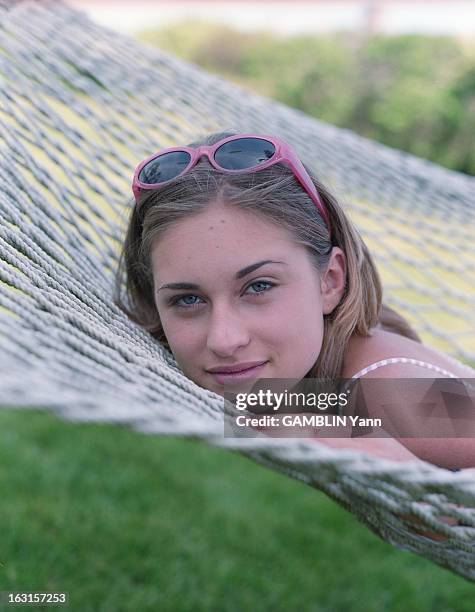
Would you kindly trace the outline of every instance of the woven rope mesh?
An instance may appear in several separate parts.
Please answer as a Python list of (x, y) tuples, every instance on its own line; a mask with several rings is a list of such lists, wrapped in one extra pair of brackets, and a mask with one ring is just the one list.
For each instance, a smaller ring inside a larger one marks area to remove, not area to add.
[[(145, 433), (194, 437), (239, 453), (326, 492), (377, 534), (401, 548), (420, 554), (475, 581), (475, 482), (467, 469), (455, 474), (423, 462), (408, 465), (377, 459), (350, 450), (338, 451), (308, 440), (259, 438), (223, 439), (223, 399), (187, 380), (168, 351), (132, 322), (112, 303), (114, 274), (130, 198), (130, 180), (137, 162), (162, 147), (186, 143), (207, 132), (226, 129), (279, 135), (293, 144), (300, 156), (339, 197), (374, 255), (384, 282), (386, 301), (409, 319), (426, 343), (461, 359), (475, 359), (475, 264), (474, 225), (475, 180), (388, 148), (308, 117), (299, 112), (249, 92), (167, 54), (93, 24), (83, 13), (57, 2), (0, 2), (0, 334), (0, 404), (5, 407), (50, 409), (63, 419), (120, 423)], [(440, 543), (417, 534), (396, 514), (411, 513), (447, 539)], [(457, 526), (446, 525), (440, 515), (460, 520)]]

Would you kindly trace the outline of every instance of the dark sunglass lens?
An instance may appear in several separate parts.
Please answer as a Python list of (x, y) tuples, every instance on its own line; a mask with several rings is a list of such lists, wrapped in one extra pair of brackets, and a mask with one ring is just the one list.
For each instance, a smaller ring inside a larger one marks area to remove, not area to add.
[(231, 170), (237, 170), (249, 168), (256, 166), (272, 158), (275, 153), (275, 146), (270, 142), (266, 140), (254, 138), (240, 138), (226, 143), (217, 149), (214, 157), (216, 161), (221, 167)]
[(179, 175), (188, 165), (191, 159), (191, 155), (184, 151), (177, 151), (164, 154), (146, 164), (142, 169), (139, 175), (138, 180), (146, 184), (150, 184), (161, 183), (172, 179)]

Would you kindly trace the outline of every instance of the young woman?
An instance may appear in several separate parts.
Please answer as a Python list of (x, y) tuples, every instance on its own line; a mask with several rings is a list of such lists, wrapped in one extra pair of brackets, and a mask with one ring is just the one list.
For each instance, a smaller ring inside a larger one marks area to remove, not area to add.
[[(359, 233), (337, 201), (301, 162), (289, 144), (273, 136), (225, 132), (212, 134), (187, 146), (165, 149), (144, 160), (137, 168), (133, 180), (134, 203), (117, 274), (117, 301), (121, 308), (171, 351), (184, 374), (200, 386), (220, 394), (227, 389), (242, 389), (260, 378), (302, 378), (475, 378), (475, 370), (425, 345), (402, 317), (382, 303), (382, 286), (375, 264)], [(367, 438), (319, 438), (331, 446), (361, 449), (381, 457), (402, 461), (423, 459), (452, 470), (475, 465), (475, 444), (471, 438), (405, 438), (403, 442), (377, 434)], [(126, 296), (120, 295), (125, 280)]]

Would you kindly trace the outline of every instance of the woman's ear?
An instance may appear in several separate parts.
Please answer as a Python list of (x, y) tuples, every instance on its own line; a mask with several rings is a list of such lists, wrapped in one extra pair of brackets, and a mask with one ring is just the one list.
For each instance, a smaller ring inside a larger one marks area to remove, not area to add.
[(346, 256), (340, 247), (333, 247), (330, 260), (321, 280), (321, 289), (323, 314), (330, 314), (336, 307), (339, 303), (343, 295), (346, 284)]

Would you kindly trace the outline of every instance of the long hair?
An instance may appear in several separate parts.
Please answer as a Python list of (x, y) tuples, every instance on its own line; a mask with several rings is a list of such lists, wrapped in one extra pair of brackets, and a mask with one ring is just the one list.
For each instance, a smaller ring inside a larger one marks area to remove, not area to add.
[[(417, 334), (401, 316), (382, 302), (382, 284), (374, 262), (360, 234), (330, 191), (316, 179), (310, 169), (304, 165), (330, 215), (333, 235), (331, 239), (327, 228), (314, 203), (296, 180), (291, 170), (284, 165), (277, 164), (259, 172), (229, 175), (218, 172), (203, 158), (193, 169), (159, 190), (151, 190), (144, 198), (138, 210), (132, 207), (116, 275), (115, 302), (131, 319), (143, 327), (170, 351), (154, 300), (154, 287), (150, 254), (153, 241), (181, 220), (205, 210), (211, 203), (219, 200), (237, 209), (250, 211), (286, 229), (293, 240), (308, 250), (315, 269), (319, 274), (323, 274), (329, 262), (333, 245), (340, 247), (346, 255), (346, 284), (341, 300), (331, 313), (324, 316), (323, 344), (316, 362), (305, 377), (334, 379), (341, 376), (345, 350), (352, 333), (368, 337), (372, 328), (378, 327), (421, 342)], [(210, 134), (188, 146), (211, 145), (226, 137), (235, 135), (234, 130)]]

